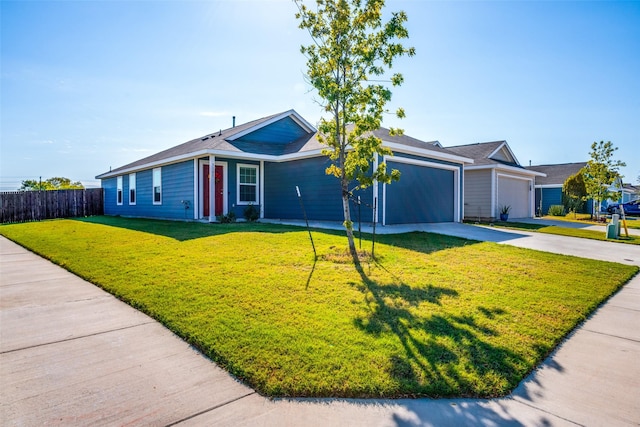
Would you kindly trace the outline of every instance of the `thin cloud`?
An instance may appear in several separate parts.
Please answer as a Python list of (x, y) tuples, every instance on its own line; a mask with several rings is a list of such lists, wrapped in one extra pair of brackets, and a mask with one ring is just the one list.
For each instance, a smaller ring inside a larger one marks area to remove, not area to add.
[(209, 117), (220, 117), (229, 115), (229, 113), (225, 111), (219, 112), (204, 111), (199, 113), (200, 116)]
[(130, 152), (141, 153), (154, 151), (152, 149), (144, 148), (128, 148), (124, 147), (119, 149), (120, 152)]

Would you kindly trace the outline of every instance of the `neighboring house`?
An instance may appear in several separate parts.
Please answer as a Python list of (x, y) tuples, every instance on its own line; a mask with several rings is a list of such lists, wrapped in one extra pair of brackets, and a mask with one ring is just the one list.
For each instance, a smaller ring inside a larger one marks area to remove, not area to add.
[[(294, 111), (290, 110), (203, 136), (97, 176), (105, 191), (105, 214), (172, 219), (215, 221), (217, 217), (233, 212), (240, 219), (248, 205), (253, 205), (260, 211), (260, 218), (279, 219), (302, 219), (303, 215), (296, 192), (296, 185), (300, 190), (307, 215), (310, 220), (343, 221), (339, 179), (324, 174), (331, 161), (321, 152), (324, 147), (318, 140), (315, 128)], [(376, 221), (382, 225), (389, 224), (460, 221), (463, 214), (463, 165), (473, 160), (440, 147), (438, 143), (421, 141), (407, 136), (391, 137), (387, 128), (374, 132), (393, 151), (394, 156), (372, 159), (373, 166), (385, 160), (389, 169), (399, 169), (402, 179), (389, 185), (377, 184), (356, 193), (365, 204), (377, 206)], [(370, 209), (363, 221), (370, 222), (373, 213)]]
[[(547, 165), (529, 166), (527, 169), (545, 174), (547, 176), (537, 176), (535, 182), (535, 198), (536, 214), (540, 216), (547, 215), (550, 206), (555, 205), (563, 205), (563, 193), (562, 188), (565, 181), (571, 176), (579, 172), (582, 168), (586, 166), (587, 162), (579, 162), (575, 163), (553, 164)], [(593, 203), (590, 199), (583, 207), (583, 212), (590, 213), (593, 207)]]
[(534, 196), (533, 191), (535, 178), (544, 174), (539, 172), (528, 170), (521, 166), (506, 141), (496, 141), (450, 147), (446, 148), (461, 156), (473, 159), (473, 164), (465, 164), (464, 169), (464, 218), (475, 220), (494, 220), (499, 217), (501, 206), (510, 206), (509, 218), (528, 218), (534, 216)]
[(605, 200), (601, 202), (601, 212), (607, 211), (608, 206), (613, 203), (625, 203), (639, 199), (640, 199), (640, 187), (632, 185), (631, 183), (623, 183), (621, 188), (619, 183), (613, 183), (609, 188), (610, 191), (615, 192), (619, 192), (620, 197), (616, 200), (610, 199)]
[(623, 183), (623, 187), (621, 193), (621, 198), (620, 202), (625, 203), (636, 200), (640, 199), (640, 186), (634, 185), (630, 183)]

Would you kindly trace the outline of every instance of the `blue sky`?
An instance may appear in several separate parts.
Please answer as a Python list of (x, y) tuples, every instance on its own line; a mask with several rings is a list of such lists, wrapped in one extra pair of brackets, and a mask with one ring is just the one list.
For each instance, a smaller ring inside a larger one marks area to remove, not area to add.
[[(15, 190), (22, 180), (64, 176), (96, 186), (95, 175), (232, 124), (232, 115), (241, 123), (293, 108), (314, 125), (323, 114), (304, 78), (305, 60), (298, 47), (309, 42), (307, 34), (297, 28), (294, 4), (288, 0), (234, 1), (1, 1), (1, 190)], [(402, 127), (408, 135), (427, 141), (438, 140), (445, 146), (506, 139), (522, 165), (588, 161), (591, 142), (610, 139), (619, 149), (614, 158), (626, 161), (625, 182), (635, 182), (640, 174), (640, 2), (543, 1), (396, 1), (388, 1), (386, 11), (405, 10), (409, 18), (410, 44), (417, 49), (416, 57), (397, 60), (393, 70), (405, 74), (405, 85), (394, 90), (390, 111), (402, 105), (408, 117), (400, 122), (390, 114), (383, 125)]]

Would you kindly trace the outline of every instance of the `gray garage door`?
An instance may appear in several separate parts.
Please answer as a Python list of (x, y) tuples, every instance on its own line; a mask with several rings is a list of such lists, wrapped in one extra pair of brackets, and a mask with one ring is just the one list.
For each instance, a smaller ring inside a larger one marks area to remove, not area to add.
[(450, 170), (387, 161), (388, 169), (397, 169), (402, 173), (399, 181), (386, 186), (385, 224), (424, 223), (439, 222), (453, 222), (455, 217), (454, 190), (454, 172)]
[[(530, 203), (530, 181), (526, 180), (507, 177), (503, 176), (498, 176), (498, 204), (497, 209), (504, 205), (512, 206), (509, 215), (510, 218), (526, 218), (531, 216)], [(499, 214), (499, 210), (496, 215)]]

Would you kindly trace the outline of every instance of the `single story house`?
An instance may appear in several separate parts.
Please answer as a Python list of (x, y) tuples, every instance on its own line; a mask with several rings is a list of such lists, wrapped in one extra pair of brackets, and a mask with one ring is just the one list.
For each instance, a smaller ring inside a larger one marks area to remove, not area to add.
[(464, 165), (464, 218), (471, 220), (494, 220), (499, 217), (500, 211), (503, 206), (510, 206), (509, 214), (510, 218), (528, 218), (534, 216), (534, 180), (539, 176), (544, 176), (544, 173), (533, 171), (522, 167), (506, 141), (495, 141), (447, 147), (447, 149), (461, 156), (473, 159), (473, 163)]
[(625, 203), (636, 200), (640, 199), (640, 186), (629, 183), (624, 183), (621, 192), (621, 197), (620, 202)]
[(640, 199), (640, 187), (634, 185), (630, 183), (622, 183), (622, 187), (619, 182), (614, 182), (609, 188), (610, 191), (619, 193), (619, 197), (617, 200), (609, 199), (605, 200), (601, 202), (601, 211), (603, 212), (607, 211), (608, 206), (613, 203), (625, 203), (639, 199)]
[[(574, 163), (555, 164), (532, 166), (528, 166), (527, 169), (538, 172), (543, 173), (545, 176), (537, 176), (535, 182), (535, 198), (536, 214), (542, 216), (547, 214), (550, 206), (555, 205), (563, 205), (563, 193), (562, 188), (565, 181), (571, 176), (579, 172), (582, 168), (586, 166), (587, 162), (576, 162)], [(583, 212), (589, 213), (593, 207), (593, 203), (590, 199), (583, 207)]]
[[(232, 212), (241, 219), (245, 209), (252, 204), (259, 212), (260, 218), (279, 219), (302, 219), (303, 215), (295, 187), (299, 188), (308, 218), (312, 220), (343, 221), (341, 196), (338, 178), (324, 174), (331, 161), (321, 152), (324, 147), (317, 139), (317, 129), (293, 110), (289, 110), (200, 137), (99, 175), (105, 198), (104, 205), (105, 214), (170, 219), (215, 221), (220, 216)], [(382, 225), (391, 224), (461, 221), (463, 214), (463, 166), (473, 160), (442, 147), (438, 143), (426, 142), (407, 136), (390, 136), (388, 130), (382, 128), (374, 133), (393, 151), (393, 156), (371, 158), (373, 166), (384, 160), (389, 168), (401, 171), (401, 180), (388, 185), (378, 183), (357, 193), (363, 203), (377, 206), (375, 218), (370, 211), (365, 221), (373, 220)]]

